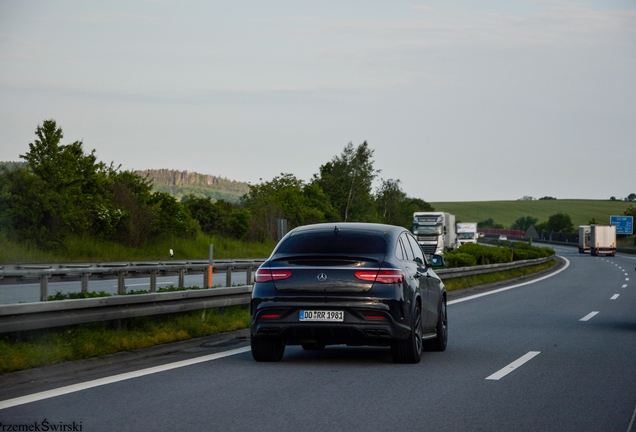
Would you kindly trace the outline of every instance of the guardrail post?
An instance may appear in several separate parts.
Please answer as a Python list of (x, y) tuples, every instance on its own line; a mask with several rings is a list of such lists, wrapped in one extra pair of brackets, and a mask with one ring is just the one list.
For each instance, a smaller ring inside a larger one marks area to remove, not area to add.
[(150, 277), (150, 291), (151, 293), (155, 293), (156, 292), (157, 284), (157, 270), (151, 270)]
[(184, 279), (185, 269), (181, 268), (178, 273), (178, 286), (179, 288), (183, 288), (184, 286)]
[(118, 274), (118, 289), (117, 294), (122, 295), (126, 293), (125, 280), (125, 271), (119, 271)]
[(87, 293), (88, 291), (89, 279), (90, 273), (82, 273), (81, 278), (81, 293)]
[(212, 288), (213, 286), (213, 244), (209, 244), (209, 265), (204, 275), (204, 286), (208, 288)]
[(246, 285), (251, 285), (252, 283), (252, 265), (249, 265), (246, 270)]
[(230, 265), (229, 264), (226, 270), (226, 287), (231, 287), (232, 285), (232, 271), (233, 267)]
[(48, 297), (48, 281), (49, 275), (43, 273), (40, 277), (40, 301), (47, 301)]

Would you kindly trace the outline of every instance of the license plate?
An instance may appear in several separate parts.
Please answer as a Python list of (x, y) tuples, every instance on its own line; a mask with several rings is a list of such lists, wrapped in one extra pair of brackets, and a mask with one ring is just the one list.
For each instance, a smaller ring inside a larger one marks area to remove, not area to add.
[(312, 321), (335, 322), (344, 322), (344, 311), (328, 311), (306, 310), (301, 310), (299, 316), (299, 321)]

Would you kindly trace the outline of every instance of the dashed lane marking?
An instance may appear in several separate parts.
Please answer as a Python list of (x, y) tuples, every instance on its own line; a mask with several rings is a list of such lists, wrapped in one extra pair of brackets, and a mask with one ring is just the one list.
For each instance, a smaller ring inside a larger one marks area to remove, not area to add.
[(588, 321), (592, 318), (598, 314), (599, 314), (599, 311), (593, 311), (584, 317), (579, 320), (582, 321)]
[(495, 373), (487, 377), (486, 380), (498, 380), (502, 378), (515, 370), (533, 358), (540, 354), (540, 351), (531, 351), (526, 354)]

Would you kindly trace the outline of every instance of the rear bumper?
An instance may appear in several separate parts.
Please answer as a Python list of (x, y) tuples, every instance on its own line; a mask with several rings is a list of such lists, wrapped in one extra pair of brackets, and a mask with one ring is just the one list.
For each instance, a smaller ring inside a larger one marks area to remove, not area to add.
[[(402, 307), (396, 300), (394, 304), (367, 301), (353, 302), (326, 302), (322, 301), (298, 303), (273, 301), (271, 302), (261, 302), (253, 306), (252, 314), (251, 335), (255, 337), (264, 337), (275, 338), (286, 345), (316, 344), (325, 345), (343, 344), (358, 346), (368, 345), (373, 346), (387, 346), (394, 340), (405, 340), (411, 333), (410, 326), (405, 323), (411, 322), (404, 314)], [(344, 312), (344, 322), (301, 322), (299, 318), (301, 310), (331, 310)], [(271, 318), (263, 318), (264, 315)]]

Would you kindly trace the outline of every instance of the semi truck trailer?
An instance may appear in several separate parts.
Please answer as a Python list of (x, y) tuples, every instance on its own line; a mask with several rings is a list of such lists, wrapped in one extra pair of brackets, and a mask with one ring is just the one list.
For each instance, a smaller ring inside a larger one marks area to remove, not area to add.
[(456, 233), (458, 245), (460, 246), (466, 243), (477, 243), (477, 223), (469, 222), (458, 222), (456, 225)]
[(615, 256), (616, 252), (616, 225), (590, 225), (590, 252), (592, 256), (605, 255)]
[(578, 241), (579, 253), (586, 253), (590, 251), (590, 226), (579, 226), (579, 234)]
[(456, 245), (455, 216), (451, 214), (443, 212), (414, 212), (413, 219), (412, 232), (416, 238), (423, 252), (428, 255), (436, 254), (443, 255), (444, 251), (450, 251), (454, 249)]

